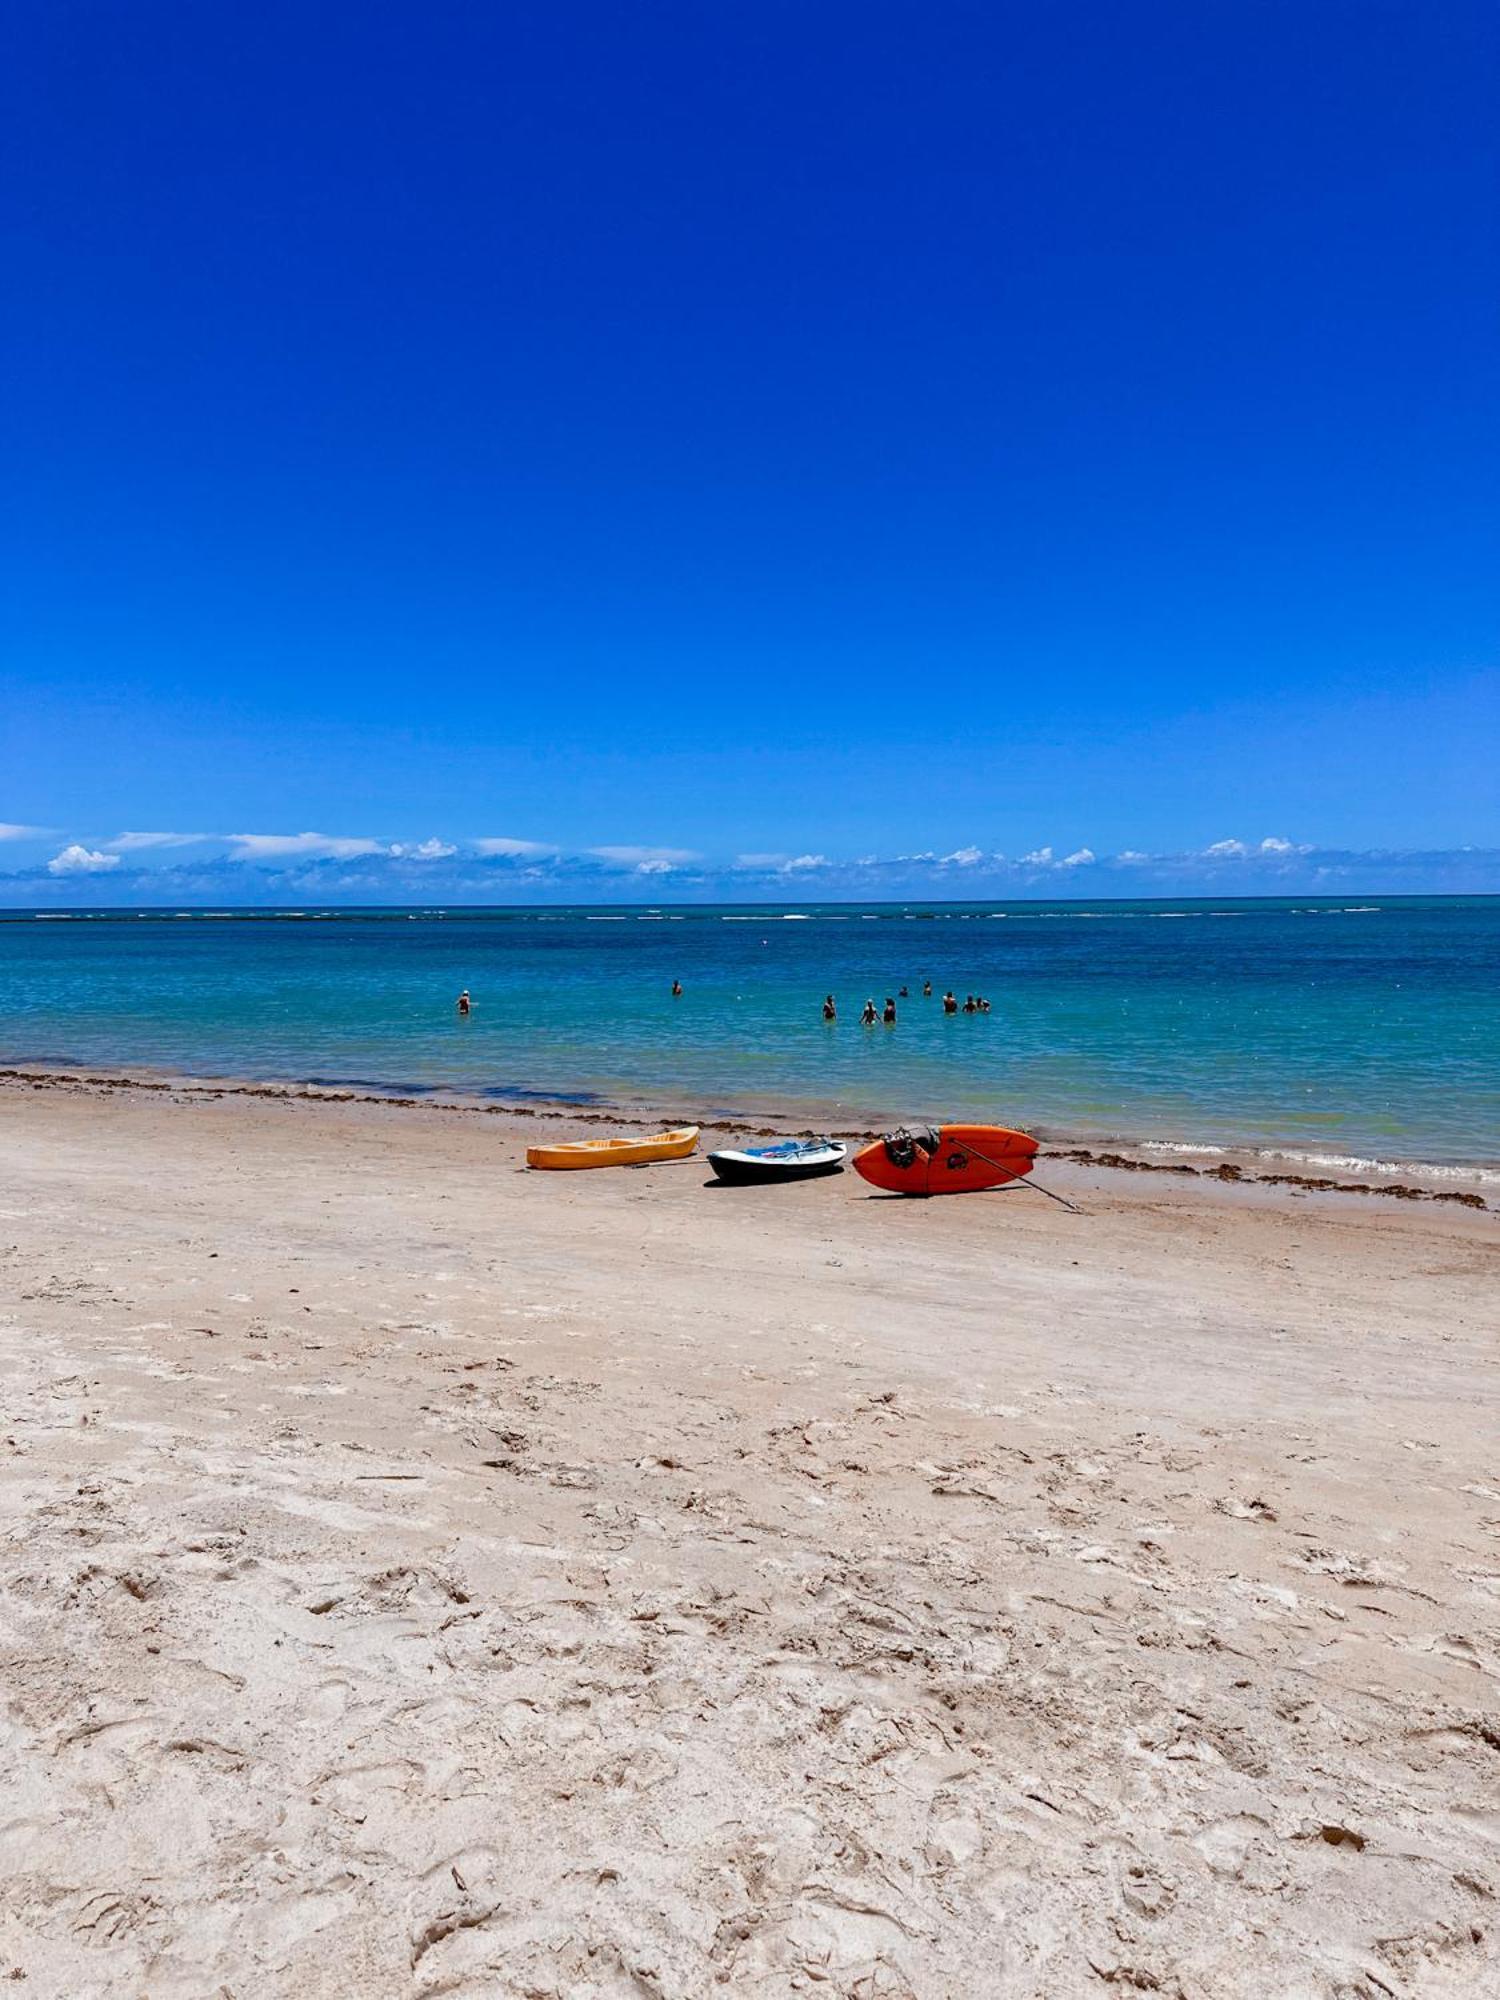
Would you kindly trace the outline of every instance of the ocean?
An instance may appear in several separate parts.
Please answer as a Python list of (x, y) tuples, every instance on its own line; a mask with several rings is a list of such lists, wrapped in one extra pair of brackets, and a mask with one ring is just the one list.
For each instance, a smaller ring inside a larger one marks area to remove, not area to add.
[[(1361, 899), (720, 907), (0, 912), (0, 1061), (306, 1081), (402, 1093), (440, 1091), (714, 1113), (805, 1112), (811, 1123), (976, 1116), (1029, 1127), (1050, 1138), (1275, 1151), (1329, 1165), (1426, 1163), (1455, 1170), (1500, 1169), (1500, 898)], [(990, 1014), (942, 1016), (943, 988), (989, 997)], [(863, 1001), (898, 997), (895, 1027), (861, 1028)], [(460, 1020), (453, 999), (466, 986), (475, 1010)], [(832, 991), (840, 1019), (825, 1026), (820, 1003)]]

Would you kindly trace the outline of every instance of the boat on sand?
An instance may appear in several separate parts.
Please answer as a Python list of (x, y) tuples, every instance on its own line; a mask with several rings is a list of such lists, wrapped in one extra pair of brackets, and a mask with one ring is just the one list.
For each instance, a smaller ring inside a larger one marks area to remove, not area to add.
[(615, 1137), (529, 1147), (526, 1153), (527, 1165), (532, 1168), (558, 1170), (637, 1165), (688, 1158), (696, 1148), (700, 1128), (689, 1126), (639, 1138)]
[(714, 1151), (706, 1156), (720, 1182), (740, 1185), (799, 1180), (842, 1172), (848, 1146), (827, 1138), (790, 1139), (776, 1144)]
[(954, 1124), (939, 1126), (915, 1126), (888, 1133), (856, 1154), (852, 1162), (857, 1172), (874, 1186), (890, 1192), (920, 1196), (974, 1191), (1011, 1184), (1033, 1171), (1039, 1141), (1026, 1133), (1004, 1127)]

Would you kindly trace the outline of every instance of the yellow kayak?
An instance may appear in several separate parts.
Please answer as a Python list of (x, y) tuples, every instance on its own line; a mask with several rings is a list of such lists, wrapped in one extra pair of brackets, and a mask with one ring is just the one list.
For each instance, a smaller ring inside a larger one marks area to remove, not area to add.
[(640, 1164), (686, 1158), (695, 1150), (699, 1135), (699, 1127), (686, 1127), (643, 1138), (612, 1138), (530, 1147), (526, 1154), (528, 1167), (544, 1169), (573, 1169)]

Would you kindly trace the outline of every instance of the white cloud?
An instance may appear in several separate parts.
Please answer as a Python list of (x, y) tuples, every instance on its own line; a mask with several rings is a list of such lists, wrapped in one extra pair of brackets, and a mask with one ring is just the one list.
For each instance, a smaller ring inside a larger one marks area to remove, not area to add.
[(983, 851), (976, 846), (969, 845), (941, 857), (942, 864), (963, 867), (971, 867), (980, 863), (984, 858)]
[(1203, 857), (1215, 859), (1249, 859), (1257, 857), (1300, 856), (1312, 852), (1311, 848), (1278, 836), (1268, 836), (1253, 846), (1237, 839), (1227, 839), (1216, 842), (1203, 850)]
[(896, 859), (898, 864), (909, 864), (914, 865), (935, 864), (937, 860), (936, 852), (931, 850), (917, 853), (897, 855)]
[(1084, 846), (1063, 857), (1056, 857), (1052, 846), (1046, 845), (1021, 856), (1017, 865), (1058, 870), (1087, 866), (1093, 864), (1097, 858), (1093, 850)]
[(47, 863), (48, 872), (56, 876), (105, 872), (119, 866), (120, 856), (89, 849), (78, 843), (71, 843)]
[(592, 848), (589, 853), (615, 867), (624, 868), (641, 875), (659, 875), (673, 872), (677, 868), (697, 862), (701, 857), (693, 851), (662, 847), (658, 848), (629, 845), (611, 845)]
[(15, 841), (46, 837), (49, 829), (22, 824), (0, 822), (0, 841)]
[(455, 845), (445, 843), (436, 838), (430, 838), (420, 843), (414, 844), (392, 843), (388, 850), (391, 857), (428, 861), (450, 858), (458, 851)]
[(748, 853), (737, 856), (733, 867), (739, 871), (783, 875), (819, 870), (833, 865), (827, 856), (820, 853), (806, 853), (795, 856), (777, 852), (773, 853)]
[(120, 853), (152, 849), (179, 847), (212, 840), (220, 837), (211, 834), (158, 831), (128, 831), (102, 844), (108, 849)]
[(475, 853), (485, 857), (536, 858), (555, 854), (557, 850), (547, 844), (529, 840), (503, 837), (479, 838), (472, 843)]
[(1146, 863), (1153, 858), (1147, 853), (1135, 850), (1123, 850), (1115, 858), (1119, 863), (1132, 864)]
[(231, 844), (232, 858), (241, 861), (298, 857), (349, 859), (381, 852), (380, 843), (372, 839), (337, 837), (311, 832), (297, 834), (233, 834), (226, 837)]

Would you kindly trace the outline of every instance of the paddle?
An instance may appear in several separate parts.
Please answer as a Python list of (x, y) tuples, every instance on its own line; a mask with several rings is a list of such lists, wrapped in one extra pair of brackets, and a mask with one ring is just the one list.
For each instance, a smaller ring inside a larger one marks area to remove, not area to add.
[(1008, 1180), (1033, 1188), (1063, 1206), (1071, 1212), (1080, 1215), (1086, 1213), (1060, 1195), (1044, 1187), (1033, 1179), (1020, 1175), (984, 1154), (967, 1142), (964, 1142), (964, 1150), (1007, 1176)]

